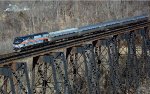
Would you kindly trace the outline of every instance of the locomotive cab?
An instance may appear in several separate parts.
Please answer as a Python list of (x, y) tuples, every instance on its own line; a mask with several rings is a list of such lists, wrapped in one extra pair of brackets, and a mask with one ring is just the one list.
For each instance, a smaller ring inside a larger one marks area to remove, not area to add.
[(13, 44), (19, 44), (23, 42), (23, 39), (22, 39), (18, 37), (17, 36), (14, 40)]
[(24, 45), (20, 44), (24, 41), (24, 39), (17, 37), (14, 39), (13, 46), (13, 50), (17, 51), (21, 49), (20, 48)]

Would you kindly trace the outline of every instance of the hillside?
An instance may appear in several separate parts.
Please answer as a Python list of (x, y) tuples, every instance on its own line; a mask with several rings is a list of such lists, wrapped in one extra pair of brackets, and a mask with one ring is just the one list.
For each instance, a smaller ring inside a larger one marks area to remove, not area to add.
[[(12, 51), (12, 44), (14, 37), (40, 32), (48, 31), (49, 32), (68, 28), (77, 27), (93, 24), (105, 21), (113, 20), (133, 16), (144, 14), (149, 14), (150, 10), (150, 2), (148, 1), (118, 1), (69, 1), (71, 0), (65, 1), (21, 1), (17, 0), (19, 1), (0, 1), (0, 41), (1, 43), (0, 48), (0, 52), (2, 53), (6, 53)], [(12, 7), (10, 6), (15, 6), (15, 9), (11, 9)]]

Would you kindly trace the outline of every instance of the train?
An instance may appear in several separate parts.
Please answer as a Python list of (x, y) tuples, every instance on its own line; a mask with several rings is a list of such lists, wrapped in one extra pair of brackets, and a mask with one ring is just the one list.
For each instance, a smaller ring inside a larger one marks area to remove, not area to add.
[(73, 28), (62, 30), (51, 32), (45, 32), (34, 34), (18, 37), (15, 38), (13, 44), (13, 50), (16, 52), (25, 50), (29, 50), (27, 49), (33, 47), (36, 45), (42, 45), (46, 43), (54, 42), (59, 41), (66, 40), (68, 39), (77, 37), (82, 36), (89, 34), (94, 34), (92, 33), (97, 32), (99, 33), (104, 32), (108, 29), (110, 29), (122, 26), (133, 24), (137, 22), (143, 22), (148, 21), (148, 16), (146, 15), (140, 15), (142, 16), (137, 16), (129, 18), (127, 18), (119, 20), (105, 22), (92, 25), (85, 26), (77, 28)]

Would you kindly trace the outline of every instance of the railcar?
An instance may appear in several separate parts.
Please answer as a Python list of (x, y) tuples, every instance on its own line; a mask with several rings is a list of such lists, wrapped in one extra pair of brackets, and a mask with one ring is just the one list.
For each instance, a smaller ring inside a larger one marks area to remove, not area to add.
[(148, 21), (148, 16), (146, 15), (142, 15), (144, 16), (137, 16), (129, 18), (127, 18), (120, 20), (111, 21), (100, 23), (93, 25), (86, 26), (80, 27), (78, 33), (79, 35), (83, 35), (88, 33), (97, 32), (95, 31), (100, 31), (100, 32), (105, 30), (108, 29), (112, 28), (116, 27), (114, 28), (122, 26), (123, 28), (123, 26), (132, 24), (137, 22), (141, 22)]
[(75, 36), (79, 35), (77, 34), (78, 32), (78, 28), (71, 28), (69, 29), (63, 30), (52, 32), (49, 33), (49, 37), (48, 35), (50, 41), (62, 40), (63, 39), (69, 38)]

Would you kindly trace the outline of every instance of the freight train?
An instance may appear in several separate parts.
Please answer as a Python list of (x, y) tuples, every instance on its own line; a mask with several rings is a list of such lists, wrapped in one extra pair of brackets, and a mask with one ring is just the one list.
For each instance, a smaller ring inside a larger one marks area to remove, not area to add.
[(143, 15), (141, 16), (137, 16), (130, 18), (128, 18), (120, 20), (111, 21), (100, 23), (93, 25), (85, 26), (77, 28), (74, 28), (63, 30), (52, 32), (46, 32), (35, 34), (19, 37), (17, 37), (14, 39), (13, 46), (14, 51), (15, 51), (19, 52), (17, 51), (27, 50), (29, 48), (34, 46), (38, 44), (42, 44), (41, 45), (49, 42), (53, 42), (57, 41), (66, 40), (68, 39), (77, 37), (89, 34), (93, 34), (95, 32), (102, 33), (100, 32), (105, 32), (106, 29), (110, 29), (122, 26), (130, 25), (135, 23), (138, 22), (143, 22), (148, 21), (148, 17), (147, 15)]

